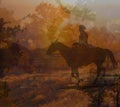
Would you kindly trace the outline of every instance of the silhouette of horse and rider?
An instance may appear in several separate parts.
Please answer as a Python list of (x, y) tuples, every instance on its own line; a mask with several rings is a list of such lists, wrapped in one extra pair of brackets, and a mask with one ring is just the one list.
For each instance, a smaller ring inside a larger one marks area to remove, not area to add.
[(56, 41), (52, 43), (49, 47), (47, 51), (48, 56), (49, 55), (56, 51), (59, 51), (61, 55), (62, 55), (66, 62), (69, 66), (71, 69), (71, 76), (76, 78), (78, 82), (77, 83), (79, 86), (80, 81), (78, 69), (80, 67), (85, 66), (89, 64), (94, 63), (97, 67), (97, 75), (94, 81), (96, 84), (96, 80), (97, 81), (99, 76), (100, 76), (101, 71), (104, 69), (103, 66), (103, 62), (105, 61), (106, 57), (109, 57), (112, 63), (114, 69), (116, 67), (117, 63), (113, 54), (111, 50), (107, 49), (105, 49), (98, 47), (93, 47), (93, 46), (91, 47), (88, 43), (87, 38), (88, 40), (88, 36), (86, 32), (85, 31), (86, 27), (84, 25), (80, 25), (79, 27), (80, 33), (79, 39), (79, 43), (73, 43), (73, 46), (71, 47), (69, 47), (60, 42)]

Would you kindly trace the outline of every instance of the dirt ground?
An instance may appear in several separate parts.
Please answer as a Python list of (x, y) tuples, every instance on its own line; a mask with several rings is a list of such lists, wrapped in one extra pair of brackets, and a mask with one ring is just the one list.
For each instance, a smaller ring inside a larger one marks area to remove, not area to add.
[[(0, 107), (90, 107), (91, 102), (92, 100), (87, 91), (80, 89), (77, 88), (76, 83), (77, 81), (70, 76), (70, 70), (65, 70), (67, 71), (57, 71), (49, 72), (49, 73), (44, 71), (44, 73), (25, 73), (17, 75), (12, 74), (5, 77), (4, 78), (2, 81), (6, 81), (9, 87), (9, 93), (8, 97), (5, 97), (0, 100)], [(94, 77), (91, 72), (86, 72), (89, 70), (86, 68), (84, 69), (79, 69), (80, 73), (80, 77), (84, 80), (79, 84), (82, 86), (86, 85), (92, 81), (94, 80), (89, 78), (91, 78), (91, 76)], [(114, 105), (114, 101), (110, 95), (111, 89), (108, 89), (110, 90), (106, 90), (109, 92), (106, 98), (104, 99), (108, 102), (109, 102), (110, 107), (113, 107)], [(119, 69), (115, 70), (113, 70), (112, 69), (111, 74), (114, 74), (119, 72)], [(94, 94), (94, 90), (90, 92), (92, 93), (90, 94)]]

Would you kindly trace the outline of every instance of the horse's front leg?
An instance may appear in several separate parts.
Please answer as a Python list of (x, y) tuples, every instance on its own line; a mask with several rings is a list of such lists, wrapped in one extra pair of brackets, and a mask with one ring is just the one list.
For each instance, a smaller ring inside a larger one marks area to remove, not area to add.
[(78, 76), (77, 72), (78, 74), (78, 68), (73, 68), (75, 67), (71, 68), (71, 77), (77, 78), (76, 77)]
[(73, 77), (78, 81), (77, 84), (79, 87), (80, 80), (79, 75), (78, 68), (72, 68), (71, 76)]

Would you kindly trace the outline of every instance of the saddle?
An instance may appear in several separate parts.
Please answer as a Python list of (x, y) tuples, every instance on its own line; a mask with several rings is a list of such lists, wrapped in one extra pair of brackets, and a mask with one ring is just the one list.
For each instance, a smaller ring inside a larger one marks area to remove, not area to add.
[(89, 49), (87, 48), (91, 49), (89, 48), (95, 48), (93, 45), (89, 44), (81, 44), (77, 42), (76, 42), (72, 44), (72, 47), (75, 48), (82, 48)]

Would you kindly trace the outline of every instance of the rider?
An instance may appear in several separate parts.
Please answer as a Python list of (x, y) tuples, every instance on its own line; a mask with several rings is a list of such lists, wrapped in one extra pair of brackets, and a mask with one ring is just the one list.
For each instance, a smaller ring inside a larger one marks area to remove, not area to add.
[(79, 28), (80, 33), (79, 38), (79, 42), (77, 43), (78, 42), (73, 43), (73, 47), (86, 46), (88, 46), (88, 35), (85, 31), (86, 27), (84, 25), (80, 25)]
[(84, 45), (87, 46), (88, 44), (88, 35), (85, 31), (86, 27), (84, 25), (80, 25), (79, 28), (80, 33), (79, 38), (79, 43), (80, 45)]

